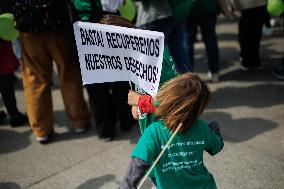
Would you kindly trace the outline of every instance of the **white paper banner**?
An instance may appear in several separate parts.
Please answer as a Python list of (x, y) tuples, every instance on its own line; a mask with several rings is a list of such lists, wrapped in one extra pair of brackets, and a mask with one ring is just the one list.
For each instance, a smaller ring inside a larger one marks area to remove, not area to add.
[(136, 29), (107, 25), (83, 22), (76, 22), (74, 25), (74, 31), (82, 75), (83, 84), (99, 83), (121, 81), (128, 81), (130, 80), (147, 92), (148, 94), (153, 95), (157, 93), (159, 84), (162, 66), (164, 46), (164, 34), (160, 32), (151, 31)]

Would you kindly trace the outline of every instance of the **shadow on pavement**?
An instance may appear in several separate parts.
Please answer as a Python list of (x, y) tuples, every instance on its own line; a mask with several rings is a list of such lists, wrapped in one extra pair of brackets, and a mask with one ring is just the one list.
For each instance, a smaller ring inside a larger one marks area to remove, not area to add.
[(115, 181), (115, 182), (119, 183), (118, 182), (114, 180), (116, 179), (115, 175), (109, 174), (105, 175), (95, 178), (91, 179), (90, 179), (81, 185), (76, 188), (77, 189), (97, 189), (103, 186), (104, 184)]
[(279, 125), (274, 122), (259, 118), (249, 118), (233, 119), (230, 114), (225, 113), (221, 112), (206, 112), (202, 117), (209, 121), (216, 121), (219, 123), (222, 135), (225, 141), (238, 143), (236, 142), (241, 142), (249, 140), (260, 134), (264, 133), (270, 130), (277, 128)]
[[(220, 43), (222, 41), (235, 41), (238, 45), (238, 33), (222, 33), (221, 31), (217, 31), (218, 42)], [(278, 39), (282, 37), (284, 35), (278, 34), (274, 34), (270, 36), (262, 36), (261, 42), (270, 40), (275, 38)]]
[(116, 136), (114, 140), (115, 141), (129, 140), (129, 143), (132, 144), (136, 144), (138, 141), (141, 135), (141, 134), (138, 123), (136, 124), (135, 124), (131, 130), (132, 131), (124, 132), (118, 131)]
[[(225, 69), (230, 67), (237, 61), (239, 57), (238, 53), (238, 49), (237, 49), (233, 47), (220, 47), (220, 70)], [(204, 48), (198, 48), (193, 52), (195, 52), (194, 59), (194, 72), (199, 73), (207, 73), (209, 68), (208, 69), (208, 64), (207, 55)]]
[(222, 88), (217, 90), (212, 93), (212, 98), (208, 108), (210, 109), (223, 108), (227, 108), (239, 106), (247, 106), (257, 108), (269, 107), (283, 103), (284, 103), (284, 89), (283, 85), (279, 84), (254, 84), (256, 85), (245, 87), (228, 87)]
[(0, 185), (0, 189), (21, 189), (21, 188), (18, 184), (10, 182), (1, 182)]
[[(269, 65), (264, 65), (264, 70), (258, 71), (244, 72), (246, 71), (241, 70), (241, 68), (228, 72), (224, 74), (220, 75), (220, 81), (236, 81), (241, 83), (242, 82), (261, 82), (259, 81), (267, 82), (276, 81), (278, 80), (274, 78), (271, 72), (271, 70), (277, 66), (278, 64), (276, 59), (272, 65), (272, 63)], [(280, 64), (280, 58), (279, 60), (279, 66)]]
[[(70, 132), (62, 133), (58, 134), (58, 133), (55, 133), (54, 138), (54, 142), (58, 142), (68, 140), (78, 139), (82, 138), (91, 137), (97, 136), (97, 131), (93, 122), (92, 121), (90, 125), (87, 132), (86, 133), (78, 134), (74, 134), (73, 130), (72, 123), (68, 118), (65, 112), (65, 110), (58, 110), (54, 112), (54, 123), (59, 127), (66, 127), (69, 131)], [(133, 125), (133, 127), (130, 131), (126, 132), (121, 132), (118, 124), (115, 126), (116, 134), (116, 138), (115, 136), (114, 141), (126, 140), (130, 140), (131, 145), (132, 144), (136, 144), (137, 140), (137, 137), (140, 132), (139, 130), (139, 126), (137, 124)], [(56, 128), (55, 131), (56, 132)]]
[(58, 133), (57, 134), (55, 130), (55, 132), (52, 136), (52, 143), (55, 143), (63, 141), (74, 140), (78, 140), (84, 138), (95, 137), (96, 133), (92, 130), (89, 130), (83, 133), (77, 134), (73, 132)]
[[(0, 133), (0, 154), (7, 153), (15, 151), (21, 150), (27, 147), (31, 144), (29, 137), (32, 133), (31, 131), (26, 131), (22, 133), (11, 130), (2, 130), (1, 128)], [(2, 189), (1, 186), (0, 188)]]

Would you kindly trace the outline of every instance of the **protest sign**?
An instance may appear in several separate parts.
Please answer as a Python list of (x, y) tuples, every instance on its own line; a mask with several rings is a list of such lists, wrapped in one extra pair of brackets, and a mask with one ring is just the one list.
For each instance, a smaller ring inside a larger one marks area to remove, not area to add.
[(76, 22), (74, 25), (74, 31), (82, 75), (83, 84), (99, 83), (121, 81), (128, 81), (130, 80), (151, 95), (157, 94), (161, 74), (164, 48), (164, 34), (160, 32), (151, 31), (108, 25), (83, 22)]

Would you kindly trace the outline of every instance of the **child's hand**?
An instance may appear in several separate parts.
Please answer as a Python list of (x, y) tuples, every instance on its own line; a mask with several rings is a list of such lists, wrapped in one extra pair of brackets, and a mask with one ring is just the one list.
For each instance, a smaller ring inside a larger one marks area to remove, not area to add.
[(141, 95), (139, 93), (129, 90), (128, 97), (128, 104), (132, 106), (138, 106), (138, 102), (139, 98)]
[(138, 113), (137, 108), (139, 107), (135, 106), (132, 106), (131, 113), (132, 111), (133, 118), (137, 120), (138, 118)]

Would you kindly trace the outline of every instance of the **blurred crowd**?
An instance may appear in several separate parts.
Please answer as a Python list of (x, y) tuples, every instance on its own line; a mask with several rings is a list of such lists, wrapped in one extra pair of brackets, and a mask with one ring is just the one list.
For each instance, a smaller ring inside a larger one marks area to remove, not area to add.
[[(29, 123), (36, 138), (42, 145), (51, 141), (54, 130), (53, 126), (52, 87), (53, 65), (57, 67), (61, 92), (67, 115), (73, 124), (75, 133), (83, 133), (94, 123), (97, 129), (99, 137), (109, 142), (115, 138), (115, 126), (119, 125), (122, 132), (130, 131), (137, 121), (133, 118), (130, 107), (127, 103), (127, 96), (130, 89), (128, 82), (101, 83), (85, 85), (88, 94), (89, 106), (84, 99), (82, 82), (72, 25), (76, 21), (110, 24), (117, 25), (111, 18), (104, 19), (106, 15), (113, 15), (122, 16), (128, 19), (130, 23), (141, 29), (159, 31), (165, 33), (165, 47), (172, 56), (178, 73), (194, 72), (194, 44), (197, 40), (197, 32), (201, 34), (205, 47), (208, 65), (208, 77), (213, 82), (219, 82), (220, 63), (218, 41), (216, 31), (217, 16), (222, 15), (231, 20), (239, 19), (238, 40), (240, 48), (240, 66), (243, 71), (257, 71), (263, 69), (259, 53), (262, 34), (271, 34), (272, 29), (270, 14), (281, 17), (284, 11), (278, 10), (269, 12), (268, 0), (134, 0), (48, 0), (0, 0), (0, 25), (3, 19), (9, 19), (9, 12), (14, 16), (13, 26), (16, 30), (16, 34), (10, 38), (0, 34), (0, 91), (12, 128)], [(16, 77), (14, 72), (21, 66), (27, 114), (20, 112), (17, 107), (14, 84)], [(284, 79), (284, 59), (272, 73), (279, 79)], [(6, 111), (0, 110), (0, 123), (7, 119)], [(282, 0), (276, 0), (279, 4), (276, 9), (281, 6)], [(4, 24), (0, 26), (0, 31), (4, 29)], [(283, 26), (283, 16), (281, 21)]]

